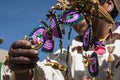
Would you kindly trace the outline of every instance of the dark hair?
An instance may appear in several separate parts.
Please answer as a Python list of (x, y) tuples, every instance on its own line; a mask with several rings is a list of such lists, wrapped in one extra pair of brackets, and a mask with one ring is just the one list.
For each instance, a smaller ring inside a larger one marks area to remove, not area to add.
[[(119, 12), (118, 11), (116, 7), (116, 5), (113, 10), (110, 15), (111, 15), (113, 19), (117, 16)], [(101, 5), (102, 5), (107, 1), (111, 1), (109, 0), (99, 0)], [(112, 0), (111, 0), (113, 3), (115, 5), (114, 1)]]

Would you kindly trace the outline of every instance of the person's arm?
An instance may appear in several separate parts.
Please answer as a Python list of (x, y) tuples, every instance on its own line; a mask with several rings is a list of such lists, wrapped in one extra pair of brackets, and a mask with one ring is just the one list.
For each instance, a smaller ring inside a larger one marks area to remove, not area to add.
[(13, 73), (15, 78), (15, 80), (32, 80), (33, 76), (33, 72), (31, 68), (30, 70), (24, 71), (26, 72), (18, 73)]

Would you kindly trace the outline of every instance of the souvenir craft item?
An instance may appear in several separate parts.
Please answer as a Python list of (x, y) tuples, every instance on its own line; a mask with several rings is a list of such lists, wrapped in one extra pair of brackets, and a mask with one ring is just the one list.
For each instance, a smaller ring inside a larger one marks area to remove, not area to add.
[(76, 24), (84, 19), (84, 18), (83, 14), (77, 11), (66, 11), (59, 17), (59, 21), (64, 23), (67, 24), (73, 24), (71, 25)]
[(50, 12), (49, 16), (52, 16), (49, 18), (50, 22), (50, 26), (52, 31), (52, 35), (55, 37), (60, 38), (62, 38), (62, 35), (61, 30), (59, 24), (58, 18), (56, 13), (54, 12)]
[(58, 69), (62, 71), (66, 71), (67, 69), (67, 68), (56, 61), (51, 61), (50, 59), (46, 58), (47, 64), (46, 62), (46, 66), (50, 66), (54, 68), (54, 69)]
[(48, 53), (53, 51), (54, 45), (54, 40), (53, 40), (47, 39), (49, 40), (46, 40), (41, 50)]
[(102, 43), (101, 41), (97, 41), (95, 45), (96, 45), (96, 47), (94, 51), (95, 53), (101, 55), (106, 53), (106, 51), (105, 47)]
[(86, 51), (90, 50), (89, 49), (90, 43), (91, 31), (90, 27), (91, 27), (89, 24), (88, 26), (85, 32), (84, 31), (83, 40), (83, 49)]
[(44, 26), (45, 24), (46, 30), (43, 35), (44, 35), (44, 37), (45, 41), (41, 50), (48, 53), (53, 51), (54, 45), (54, 36), (53, 36), (51, 27), (46, 23), (44, 21), (40, 20), (40, 21)]
[(52, 52), (54, 47), (54, 42), (53, 37), (51, 33), (50, 29), (47, 25), (47, 27), (43, 25), (38, 26), (40, 27), (34, 29), (29, 35), (28, 39), (26, 39), (32, 43), (32, 48), (37, 49), (42, 48), (41, 51), (50, 52)]
[(115, 46), (111, 46), (113, 45), (107, 47), (109, 54), (108, 58), (108, 62), (113, 62), (115, 59), (112, 53), (113, 53), (113, 52), (115, 48)]
[(38, 49), (42, 47), (45, 41), (44, 36), (43, 36), (46, 29), (43, 25), (38, 26), (40, 27), (34, 29), (29, 35), (28, 40), (29, 41), (31, 42), (33, 46), (32, 47), (36, 49)]
[(98, 63), (98, 58), (96, 53), (94, 51), (91, 56), (92, 60), (91, 59), (92, 64), (88, 64), (88, 70), (90, 74), (92, 77), (96, 77), (97, 76), (99, 71), (98, 66), (99, 66)]

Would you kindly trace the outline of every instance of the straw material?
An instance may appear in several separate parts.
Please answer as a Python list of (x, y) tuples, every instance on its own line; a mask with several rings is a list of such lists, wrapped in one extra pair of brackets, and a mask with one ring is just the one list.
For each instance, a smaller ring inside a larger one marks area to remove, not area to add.
[(120, 14), (120, 0), (114, 0), (114, 2)]

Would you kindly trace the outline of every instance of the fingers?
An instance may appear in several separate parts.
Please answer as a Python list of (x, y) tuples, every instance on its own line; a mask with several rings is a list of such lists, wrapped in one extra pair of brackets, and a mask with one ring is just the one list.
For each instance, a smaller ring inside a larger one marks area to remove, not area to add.
[(12, 45), (11, 48), (16, 49), (18, 48), (29, 49), (31, 48), (31, 43), (29, 41), (23, 40), (19, 40), (15, 41)]
[(18, 48), (20, 49), (15, 49), (11, 48), (9, 52), (9, 55), (13, 57), (21, 56), (32, 57), (30, 56), (34, 57), (38, 56), (38, 52), (39, 54), (38, 50), (30, 49), (22, 49)]
[(9, 52), (10, 57), (8, 58), (10, 58), (10, 62), (13, 63), (17, 63), (21, 64), (19, 63), (24, 64), (34, 63), (37, 62), (39, 60), (38, 55), (39, 51), (38, 53), (38, 50), (30, 49), (15, 49), (11, 48)]
[(38, 50), (32, 49), (31, 47), (31, 43), (29, 41), (23, 40), (18, 40), (14, 42), (11, 46), (9, 50), (9, 61), (10, 69), (14, 71), (23, 71), (27, 69), (31, 69), (35, 67), (36, 63), (39, 59), (38, 54), (39, 53)]
[(28, 64), (35, 63), (40, 59), (38, 57), (34, 57), (36, 58), (32, 57), (31, 58), (29, 57), (20, 56), (18, 57), (11, 57), (10, 59), (10, 63), (13, 64)]

